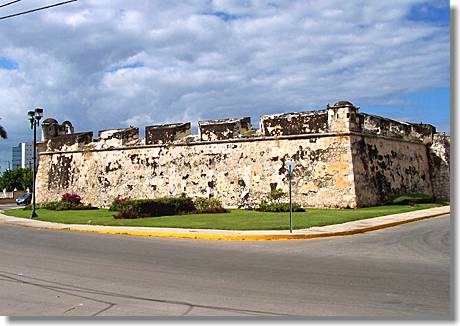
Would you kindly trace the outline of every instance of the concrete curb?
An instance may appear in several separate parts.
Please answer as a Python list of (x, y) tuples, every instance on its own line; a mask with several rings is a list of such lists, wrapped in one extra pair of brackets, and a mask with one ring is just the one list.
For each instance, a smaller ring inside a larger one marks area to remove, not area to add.
[(450, 213), (450, 206), (444, 206), (433, 208), (392, 215), (383, 216), (322, 227), (315, 227), (307, 229), (295, 230), (292, 234), (286, 231), (271, 230), (247, 231), (214, 230), (202, 229), (177, 229), (155, 228), (119, 227), (98, 226), (86, 225), (74, 225), (54, 223), (7, 216), (0, 213), (0, 223), (13, 225), (46, 229), (69, 231), (88, 232), (104, 234), (137, 236), (152, 237), (163, 237), (208, 240), (285, 240), (320, 238), (351, 235), (368, 232), (440, 216), (445, 215)]

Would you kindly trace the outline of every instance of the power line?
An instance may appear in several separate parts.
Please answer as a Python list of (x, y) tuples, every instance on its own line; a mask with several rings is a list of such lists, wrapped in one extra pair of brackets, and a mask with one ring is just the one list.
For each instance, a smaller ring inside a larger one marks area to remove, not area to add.
[(18, 2), (22, 0), (14, 0), (16, 1), (12, 1), (2, 5), (0, 5), (0, 9), (2, 7), (6, 7), (7, 6)]
[[(67, 1), (66, 1), (47, 6), (41, 7), (34, 9), (13, 14), (1, 17), (0, 16), (0, 20), (1, 20), (17, 16), (21, 15), (38, 11), (54, 7), (77, 1), (79, 0), (69, 0)], [(17, 0), (15, 1), (19, 1), (21, 0)]]

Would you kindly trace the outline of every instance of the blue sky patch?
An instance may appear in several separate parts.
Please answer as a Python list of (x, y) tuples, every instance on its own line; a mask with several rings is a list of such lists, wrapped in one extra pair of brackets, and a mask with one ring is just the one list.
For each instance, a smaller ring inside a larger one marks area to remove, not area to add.
[(450, 12), (449, 1), (441, 1), (443, 2), (438, 2), (434, 5), (429, 3), (423, 3), (412, 6), (412, 7), (409, 13), (408, 19), (412, 21), (418, 21), (431, 23), (431, 24), (447, 26), (450, 24)]
[(450, 87), (441, 87), (413, 92), (401, 97), (402, 101), (406, 101), (406, 104), (398, 105), (380, 106), (364, 105), (362, 110), (365, 112), (399, 120), (415, 123), (427, 123), (432, 124), (436, 127), (438, 131), (450, 133), (450, 115), (451, 111), (450, 104)]
[(132, 63), (123, 65), (118, 65), (114, 66), (108, 70), (110, 71), (108, 72), (115, 72), (119, 70), (126, 69), (132, 69), (142, 67), (144, 67), (144, 64), (141, 62), (136, 62)]
[(17, 62), (11, 59), (4, 57), (0, 57), (0, 69), (11, 70), (12, 70), (18, 69), (18, 65), (19, 66)]
[(217, 12), (213, 12), (201, 13), (204, 15), (210, 15), (215, 16), (226, 22), (229, 21), (231, 21), (239, 18), (239, 16), (227, 13), (226, 12), (216, 11)]

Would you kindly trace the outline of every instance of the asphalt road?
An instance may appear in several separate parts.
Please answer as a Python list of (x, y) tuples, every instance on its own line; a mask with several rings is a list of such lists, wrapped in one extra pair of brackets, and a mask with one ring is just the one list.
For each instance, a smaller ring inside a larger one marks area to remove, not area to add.
[(383, 317), (452, 319), (449, 309), (449, 241), (450, 217), (446, 216), (354, 236), (309, 240), (237, 242), (135, 237), (46, 230), (0, 225), (0, 315), (19, 316), (257, 316), (266, 315)]

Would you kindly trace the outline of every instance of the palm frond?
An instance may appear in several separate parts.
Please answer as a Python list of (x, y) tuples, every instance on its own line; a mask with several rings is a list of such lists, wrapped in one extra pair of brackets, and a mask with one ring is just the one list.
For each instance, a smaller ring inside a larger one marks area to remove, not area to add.
[(0, 127), (0, 138), (5, 139), (7, 138), (7, 133), (5, 129), (1, 126)]

